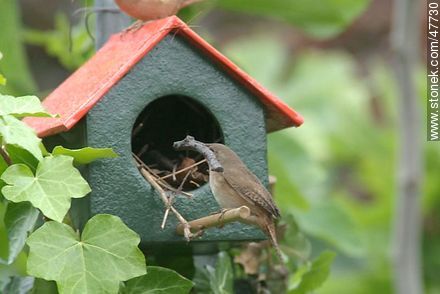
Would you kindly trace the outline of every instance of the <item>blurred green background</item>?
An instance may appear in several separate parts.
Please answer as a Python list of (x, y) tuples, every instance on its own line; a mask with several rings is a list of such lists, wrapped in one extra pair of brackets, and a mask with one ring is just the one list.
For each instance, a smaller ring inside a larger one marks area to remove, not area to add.
[[(293, 215), (312, 245), (312, 257), (326, 249), (331, 249), (337, 253), (330, 277), (318, 293), (389, 293), (393, 291), (391, 264), (393, 227), (396, 198), (398, 98), (391, 68), (389, 42), (393, 8), (390, 0), (331, 0), (325, 1), (289, 0), (209, 0), (181, 11), (181, 16), (197, 32), (251, 75), (304, 116), (306, 122), (299, 128), (280, 131), (269, 135), (269, 152), (270, 172), (278, 178), (275, 196), (284, 216)], [(42, 98), (93, 54), (94, 45), (85, 28), (84, 13), (73, 14), (80, 7), (93, 5), (92, 1), (50, 0), (0, 0), (0, 51), (5, 56), (0, 63), (0, 72), (8, 78), (8, 85), (1, 91), (17, 95), (39, 93)], [(440, 293), (440, 144), (424, 143), (425, 172), (423, 182), (423, 244), (422, 248), (424, 285), (427, 293)], [(421, 52), (419, 70), (417, 74), (421, 109), (425, 109), (426, 89), (424, 56)], [(69, 34), (71, 21), (73, 44), (69, 49)], [(425, 43), (421, 41), (419, 46), (424, 49)], [(90, 23), (93, 32), (93, 16)]]

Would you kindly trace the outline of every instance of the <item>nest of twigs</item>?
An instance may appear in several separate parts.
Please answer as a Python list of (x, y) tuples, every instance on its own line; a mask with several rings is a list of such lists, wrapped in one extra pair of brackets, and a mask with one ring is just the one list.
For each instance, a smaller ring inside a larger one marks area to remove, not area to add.
[(179, 95), (172, 95), (157, 99), (148, 105), (135, 122), (132, 133), (132, 151), (138, 163), (142, 163), (155, 178), (159, 182), (170, 187), (168, 190), (191, 191), (203, 186), (209, 179), (208, 165), (201, 154), (193, 151), (176, 151), (173, 147), (173, 141), (183, 140), (189, 133), (201, 142), (223, 142), (222, 132), (216, 119), (211, 112), (198, 102), (191, 98)]
[(138, 163), (142, 163), (147, 167), (149, 172), (159, 181), (166, 183), (171, 187), (183, 191), (191, 191), (200, 187), (209, 181), (209, 173), (208, 166), (205, 159), (201, 156), (190, 154), (177, 158), (171, 159), (165, 156), (155, 149), (150, 152), (146, 152), (145, 154), (133, 154)]

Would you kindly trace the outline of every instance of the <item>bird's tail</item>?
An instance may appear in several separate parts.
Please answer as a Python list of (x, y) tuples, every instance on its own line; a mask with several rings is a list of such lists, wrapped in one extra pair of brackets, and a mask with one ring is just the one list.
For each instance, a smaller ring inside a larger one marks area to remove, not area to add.
[(278, 258), (280, 262), (283, 262), (282, 253), (277, 240), (275, 225), (272, 219), (266, 226), (266, 231), (269, 237), (270, 241), (276, 252)]

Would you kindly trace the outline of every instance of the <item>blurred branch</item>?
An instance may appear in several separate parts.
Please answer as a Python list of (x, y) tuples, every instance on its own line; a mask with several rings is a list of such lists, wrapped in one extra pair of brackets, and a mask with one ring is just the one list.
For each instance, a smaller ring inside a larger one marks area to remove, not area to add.
[(421, 199), (422, 161), (421, 110), (419, 106), (420, 100), (416, 91), (415, 74), (419, 55), (420, 17), (420, 2), (413, 0), (394, 0), (394, 10), (393, 27), (391, 35), (391, 42), (394, 55), (393, 64), (398, 90), (400, 112), (400, 121), (399, 158), (397, 174), (398, 193), (394, 229), (394, 280), (396, 292), (400, 293), (423, 294), (421, 275), (422, 270), (420, 256), (421, 230), (421, 218), (420, 205)]

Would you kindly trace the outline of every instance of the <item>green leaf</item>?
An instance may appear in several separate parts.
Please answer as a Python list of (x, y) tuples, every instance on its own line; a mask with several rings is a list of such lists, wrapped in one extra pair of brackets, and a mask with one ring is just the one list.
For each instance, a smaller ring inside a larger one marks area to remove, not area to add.
[(301, 260), (307, 260), (311, 253), (311, 245), (309, 241), (305, 236), (300, 230), (292, 214), (287, 214), (283, 216), (283, 221), (286, 222), (286, 229), (283, 240), (282, 240), (280, 245), (283, 252), (290, 257)]
[(195, 273), (193, 278), (194, 286), (195, 293), (202, 294), (206, 294), (211, 293), (210, 281), (210, 277), (209, 273), (207, 269), (207, 265), (202, 266), (196, 263), (195, 266)]
[(119, 282), (146, 274), (145, 257), (137, 246), (140, 241), (139, 236), (125, 225), (118, 217), (110, 215), (96, 215), (87, 222), (81, 237), (76, 234), (71, 227), (64, 224), (51, 221), (46, 223), (29, 237), (27, 243), (30, 248), (28, 263), (28, 273), (36, 277), (56, 281), (60, 293), (82, 294), (87, 293), (118, 293)]
[(27, 276), (28, 277), (23, 277), (15, 276), (8, 285), (6, 289), (6, 293), (11, 294), (28, 294), (29, 292), (33, 287), (35, 278)]
[(215, 267), (210, 265), (206, 265), (202, 267), (196, 266), (196, 273), (194, 279), (196, 289), (196, 293), (203, 293), (226, 294), (233, 294), (233, 281), (232, 264), (229, 255), (225, 252), (220, 252), (217, 257), (217, 261)]
[[(13, 264), (7, 265), (0, 263), (0, 293), (11, 293), (6, 290), (6, 287), (11, 284), (12, 280), (11, 278), (15, 276), (22, 276), (26, 275), (26, 265), (27, 255), (21, 252)], [(9, 247), (8, 240), (7, 231), (4, 225), (3, 221), (6, 210), (5, 203), (0, 203), (0, 255), (2, 259), (7, 259)]]
[(31, 93), (35, 93), (37, 89), (28, 65), (25, 49), (21, 32), (22, 28), (22, 23), (20, 13), (20, 3), (16, 1), (0, 1), (0, 25), (1, 31), (0, 46), (0, 50), (4, 55), (5, 58), (1, 61), (0, 68), (1, 72), (8, 78), (8, 83), (2, 92), (10, 94)]
[(23, 248), (27, 237), (29, 232), (31, 232), (34, 228), (39, 215), (39, 211), (33, 207), (30, 203), (26, 202), (20, 203), (14, 203), (10, 202), (7, 206), (6, 212), (4, 217), (4, 221), (8, 236), (9, 244), (9, 254), (6, 263), (11, 264), (16, 258), (20, 252)]
[(68, 149), (61, 146), (56, 146), (51, 153), (54, 155), (65, 155), (70, 156), (74, 158), (74, 163), (79, 164), (88, 164), (98, 159), (107, 158), (116, 158), (118, 155), (110, 148), (95, 148), (87, 147), (80, 149)]
[(174, 271), (166, 268), (154, 266), (148, 266), (147, 269), (147, 274), (143, 276), (130, 280), (126, 284), (126, 286), (123, 292), (125, 294), (162, 294), (180, 294), (189, 293), (193, 286), (193, 282), (180, 275)]
[(6, 145), (6, 149), (8, 153), (10, 158), (14, 164), (22, 163), (28, 166), (34, 171), (35, 171), (38, 165), (39, 161), (28, 151), (15, 145)]
[(77, 169), (73, 167), (73, 157), (61, 156), (55, 156), (45, 157), (38, 165), (35, 175), (29, 167), (23, 164), (16, 164), (9, 167), (0, 178), (8, 185), (2, 188), (2, 192), (5, 198), (11, 201), (16, 202), (28, 201), (41, 210), (44, 215), (51, 219), (61, 222), (69, 209), (71, 202), (71, 198), (81, 198), (88, 194), (91, 190), (89, 186)]
[[(8, 242), (7, 231), (3, 221), (6, 210), (6, 203), (4, 202), (0, 202), (0, 259), (2, 260), (6, 260), (8, 255), (9, 246)], [(0, 270), (2, 266), (0, 262)], [(1, 274), (0, 276), (0, 280), (2, 278)]]
[[(0, 156), (0, 175), (7, 169), (8, 165), (4, 160), (3, 157)], [(1, 184), (1, 179), (0, 182), (0, 188), (2, 187)], [(0, 193), (1, 195), (1, 191)]]
[(24, 117), (30, 116), (37, 117), (54, 117), (47, 112), (43, 107), (38, 97), (34, 96), (27, 96), (17, 97), (6, 95), (0, 95), (0, 116), (9, 115), (19, 118)]
[[(0, 75), (0, 85), (6, 85), (6, 81), (5, 77), (1, 74)], [(0, 51), (0, 61), (3, 57), (3, 55)]]
[(207, 268), (210, 274), (210, 282), (211, 288), (215, 294), (220, 294), (233, 293), (233, 277), (231, 260), (229, 256), (226, 252), (221, 252), (218, 254), (218, 258), (215, 269), (211, 267)]
[(36, 278), (34, 282), (34, 286), (31, 292), (27, 294), (58, 294), (58, 292), (56, 284), (54, 281), (48, 281), (41, 279)]
[(40, 147), (41, 139), (37, 137), (33, 129), (28, 126), (13, 116), (6, 115), (4, 116), (0, 116), (0, 136), (2, 140), (4, 145), (15, 145), (26, 150), (32, 154), (36, 158), (41, 161), (42, 157), (42, 153)]
[(328, 277), (330, 272), (330, 268), (333, 261), (336, 255), (333, 252), (325, 251), (317, 258), (311, 263), (306, 264), (298, 269), (296, 273), (292, 276), (291, 283), (291, 289), (288, 294), (300, 294), (311, 293), (322, 285)]
[(364, 254), (364, 247), (357, 229), (352, 219), (346, 212), (333, 202), (326, 202), (324, 201), (313, 205), (311, 209), (306, 212), (298, 211), (295, 213), (296, 219), (303, 231), (308, 234), (327, 241), (348, 255), (357, 257)]
[(369, 0), (334, 0), (320, 1), (319, 5), (313, 1), (301, 0), (242, 0), (238, 1), (234, 0), (218, 0), (217, 5), (222, 8), (234, 11), (264, 16), (273, 18), (291, 23), (314, 37), (326, 38), (334, 36), (346, 28), (356, 17), (360, 15), (369, 4)]

